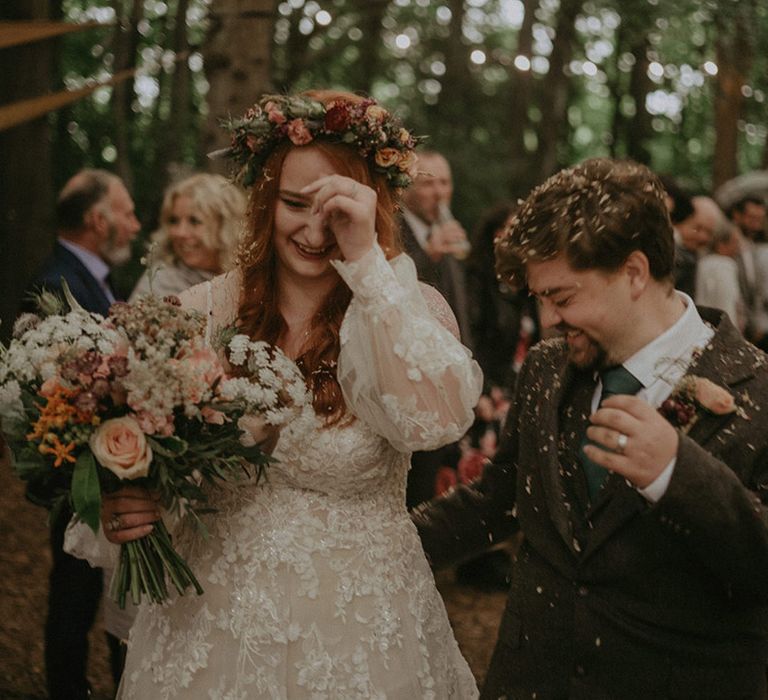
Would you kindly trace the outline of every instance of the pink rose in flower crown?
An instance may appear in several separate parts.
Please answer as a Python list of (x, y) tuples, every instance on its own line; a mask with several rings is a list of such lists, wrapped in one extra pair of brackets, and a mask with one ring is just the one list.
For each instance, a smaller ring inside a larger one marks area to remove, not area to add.
[(270, 122), (275, 124), (280, 125), (286, 122), (286, 117), (277, 105), (274, 102), (270, 101), (266, 103), (264, 108)]
[(387, 168), (397, 164), (400, 160), (400, 151), (394, 148), (386, 147), (377, 150), (375, 154), (375, 163), (381, 167)]
[(398, 165), (401, 171), (408, 173), (414, 179), (416, 175), (416, 166), (418, 158), (414, 151), (408, 150), (406, 151), (399, 151), (399, 160)]
[(313, 140), (313, 136), (302, 119), (298, 118), (292, 120), (288, 123), (287, 132), (289, 138), (294, 145), (300, 146), (308, 144)]
[(373, 104), (368, 106), (366, 110), (365, 115), (368, 120), (372, 122), (383, 122), (387, 116), (387, 111), (383, 108), (377, 104)]
[(152, 460), (152, 452), (137, 421), (128, 416), (108, 420), (101, 424), (92, 435), (89, 442), (91, 450), (98, 463), (108, 469), (121, 479), (134, 479), (147, 476), (149, 472), (149, 465)]

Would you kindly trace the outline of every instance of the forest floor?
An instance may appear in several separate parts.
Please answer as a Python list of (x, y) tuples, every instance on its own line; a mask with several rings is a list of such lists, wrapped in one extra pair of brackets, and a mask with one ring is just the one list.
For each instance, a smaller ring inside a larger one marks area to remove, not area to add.
[[(0, 482), (7, 485), (0, 489), (0, 532), (3, 538), (0, 553), (0, 685), (0, 697), (4, 700), (44, 700), (46, 696), (43, 656), (43, 634), (50, 562), (46, 513), (26, 500), (23, 495), (23, 485), (12, 473), (8, 464), (0, 460)], [(503, 591), (487, 591), (456, 583), (452, 571), (438, 573), (437, 580), (460, 647), (477, 679), (481, 683), (488, 666), (506, 596)], [(94, 700), (109, 700), (112, 695), (112, 684), (108, 666), (107, 649), (99, 620), (91, 634), (91, 656), (89, 674), (94, 693)]]

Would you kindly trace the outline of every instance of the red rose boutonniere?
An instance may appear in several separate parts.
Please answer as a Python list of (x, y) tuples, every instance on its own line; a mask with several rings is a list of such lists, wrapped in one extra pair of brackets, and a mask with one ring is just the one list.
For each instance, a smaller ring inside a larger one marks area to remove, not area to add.
[(679, 428), (686, 434), (698, 420), (700, 408), (714, 415), (723, 415), (735, 412), (737, 408), (733, 395), (724, 388), (705, 378), (692, 375), (683, 378), (669, 397), (660, 406), (659, 411), (672, 425)]

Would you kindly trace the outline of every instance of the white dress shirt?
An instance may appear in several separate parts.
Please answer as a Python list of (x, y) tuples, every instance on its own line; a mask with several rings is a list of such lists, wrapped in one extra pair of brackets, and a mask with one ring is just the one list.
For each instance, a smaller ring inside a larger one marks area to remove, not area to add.
[[(680, 291), (675, 291), (686, 305), (685, 312), (673, 325), (625, 361), (622, 365), (641, 382), (642, 387), (637, 396), (656, 408), (661, 406), (685, 374), (693, 358), (694, 350), (704, 350), (714, 334), (714, 330), (702, 320), (691, 298)], [(675, 456), (659, 476), (645, 488), (637, 490), (650, 502), (657, 502), (666, 492), (676, 464)], [(592, 412), (597, 410), (602, 390), (602, 383), (599, 379), (592, 402)]]

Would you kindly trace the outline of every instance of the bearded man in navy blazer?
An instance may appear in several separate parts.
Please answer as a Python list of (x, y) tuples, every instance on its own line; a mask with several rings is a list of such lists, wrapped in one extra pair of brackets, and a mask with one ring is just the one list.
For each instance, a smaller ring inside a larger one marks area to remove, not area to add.
[[(38, 292), (44, 289), (62, 295), (62, 279), (66, 282), (74, 297), (85, 310), (105, 315), (117, 297), (109, 279), (110, 267), (127, 261), (131, 253), (130, 244), (140, 229), (134, 210), (134, 203), (121, 179), (108, 171), (88, 169), (79, 172), (68, 181), (60, 193), (56, 207), (58, 235), (52, 254), (45, 262), (33, 282), (31, 291)], [(102, 571), (92, 568), (84, 561), (73, 557), (63, 551), (64, 532), (71, 516), (70, 510), (64, 506), (52, 518), (50, 533), (53, 563), (51, 572), (45, 636), (46, 674), (49, 696), (53, 700), (79, 700), (89, 696), (89, 685), (87, 679), (88, 633), (95, 619), (102, 590)], [(53, 484), (31, 484), (27, 492), (28, 498), (39, 505), (50, 506)], [(120, 650), (119, 640), (108, 638), (114, 674), (118, 675)]]
[(539, 302), (542, 326), (560, 331), (560, 338), (544, 341), (530, 351), (520, 373), (498, 454), (479, 480), (425, 506), (414, 515), (426, 552), (436, 567), (473, 555), (520, 529), (524, 537), (513, 568), (508, 599), (482, 696), (486, 700), (653, 700), (659, 698), (765, 700), (768, 651), (768, 364), (765, 354), (744, 340), (723, 312), (696, 308), (689, 296), (673, 289), (673, 236), (660, 180), (642, 165), (597, 158), (558, 173), (531, 193), (496, 246), (497, 270), (504, 279), (524, 280)]

